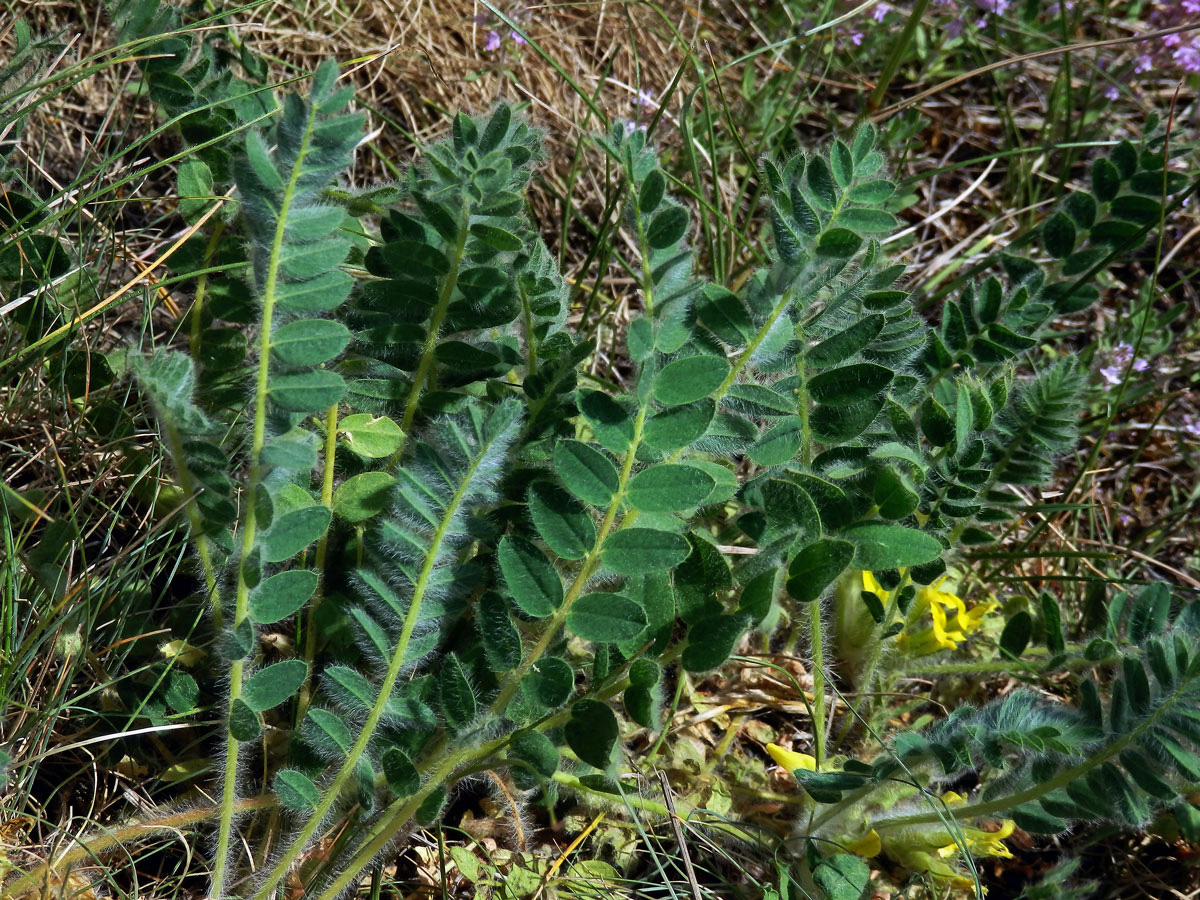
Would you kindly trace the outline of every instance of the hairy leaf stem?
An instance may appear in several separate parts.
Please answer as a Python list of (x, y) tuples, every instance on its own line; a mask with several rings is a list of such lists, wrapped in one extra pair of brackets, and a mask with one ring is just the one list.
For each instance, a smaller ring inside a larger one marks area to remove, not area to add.
[[(299, 695), (295, 718), (296, 724), (302, 720), (311, 702), (313, 667), (317, 646), (316, 612), (323, 598), (325, 565), (328, 552), (329, 534), (328, 528), (320, 537), (315, 554), (315, 568), (321, 579), (316, 593), (308, 605), (307, 614), (304, 619), (304, 654), (302, 658), (309, 664), (309, 670)], [(322, 505), (332, 510), (333, 486), (335, 472), (336, 446), (339, 412), (339, 406), (335, 404), (327, 410), (324, 426), (325, 436), (321, 498)]]
[[(296, 155), (281, 201), (267, 264), (260, 326), (252, 437), (245, 498), (240, 560), (238, 571), (233, 624), (235, 629), (245, 620), (248, 613), (250, 586), (245, 577), (256, 535), (256, 495), (265, 474), (261, 454), (265, 441), (272, 327), (287, 221), (305, 159), (309, 151), (316, 114), (315, 106), (310, 105)], [(228, 870), (233, 814), (235, 804), (240, 742), (227, 730), (222, 790), (222, 807), (212, 881), (212, 893), (217, 900), (223, 897)], [(234, 703), (241, 698), (246, 659), (239, 657), (231, 662), (227, 715), (232, 711)]]
[(381, 683), (377, 697), (363, 724), (359, 734), (334, 778), (324, 789), (320, 800), (288, 848), (268, 874), (254, 895), (255, 900), (262, 900), (270, 896), (299, 854), (304, 851), (352, 776), (384, 712), (403, 667), (413, 632), (419, 619), (420, 610), (444, 542), (456, 515), (472, 485), (485, 451), (481, 448), (471, 462), (451, 499), (445, 509), (432, 538), (414, 588), (412, 597), (397, 646)]
[(460, 215), (457, 241), (450, 264), (450, 269), (443, 283), (430, 319), (429, 330), (422, 348), (422, 354), (416, 370), (405, 406), (401, 426), (404, 436), (400, 445), (388, 462), (394, 464), (400, 459), (406, 439), (419, 408), (419, 401), (426, 383), (432, 376), (436, 349), (441, 329), (448, 311), (464, 256), (469, 230), (469, 206), (464, 198)]
[(582, 563), (579, 571), (566, 593), (563, 602), (545, 626), (537, 642), (518, 669), (510, 674), (488, 713), (493, 716), (501, 715), (518, 690), (522, 679), (544, 653), (564, 623), (574, 602), (579, 596), (599, 565), (603, 546), (612, 529), (622, 504), (640, 443), (649, 404), (643, 403), (639, 408), (634, 424), (634, 433), (624, 457), (619, 476), (618, 486), (606, 511), (593, 546)]
[(869, 824), (867, 828), (883, 829), (936, 823), (942, 821), (947, 813), (957, 821), (993, 815), (1036, 800), (1075, 781), (1114, 758), (1136, 742), (1165, 716), (1172, 712), (1181, 695), (1192, 687), (1191, 679), (1185, 677), (1169, 696), (1161, 699), (1153, 708), (1152, 712), (1136, 727), (1076, 765), (1047, 780), (1021, 791), (989, 800), (953, 807), (933, 813), (879, 819)]

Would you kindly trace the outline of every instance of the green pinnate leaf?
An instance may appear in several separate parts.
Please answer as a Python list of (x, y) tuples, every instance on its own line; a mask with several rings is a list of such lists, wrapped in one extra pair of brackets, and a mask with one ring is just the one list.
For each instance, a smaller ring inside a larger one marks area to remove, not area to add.
[(848, 196), (852, 201), (869, 204), (881, 204), (888, 200), (896, 191), (896, 184), (886, 179), (876, 179), (871, 181), (856, 184), (849, 191)]
[(343, 324), (334, 320), (320, 319), (299, 319), (275, 329), (271, 336), (271, 351), (278, 362), (291, 366), (314, 366), (338, 356), (348, 344), (351, 338), (351, 331)]
[(301, 569), (281, 572), (265, 579), (254, 588), (249, 597), (249, 613), (252, 620), (261, 625), (273, 624), (294, 614), (311, 598), (317, 587), (318, 575), (315, 571)]
[(1107, 159), (1099, 158), (1094, 161), (1091, 172), (1092, 189), (1097, 198), (1102, 202), (1107, 203), (1114, 199), (1119, 191), (1121, 182), (1121, 176), (1115, 165)]
[(308, 413), (322, 411), (339, 402), (346, 390), (346, 385), (341, 375), (332, 371), (318, 369), (312, 371), (290, 374), (272, 375), (268, 383), (268, 391), (271, 401), (282, 409), (292, 412)]
[(723, 288), (713, 285), (707, 285), (702, 296), (697, 302), (697, 312), (702, 324), (726, 343), (735, 347), (742, 347), (753, 337), (755, 329), (744, 304), (738, 296)]
[(567, 625), (578, 637), (597, 643), (615, 643), (633, 638), (640, 634), (647, 624), (645, 613), (637, 603), (619, 594), (605, 593), (591, 593), (580, 597), (575, 601), (567, 615)]
[(276, 302), (279, 308), (294, 313), (311, 313), (329, 311), (338, 307), (347, 299), (354, 284), (353, 277), (338, 268), (308, 280), (279, 284), (276, 288)]
[(882, 314), (875, 313), (866, 316), (845, 329), (822, 341), (808, 351), (807, 358), (809, 364), (819, 368), (827, 368), (842, 362), (866, 348), (881, 333), (886, 320)]
[(863, 243), (862, 237), (845, 227), (835, 227), (827, 230), (819, 237), (816, 250), (818, 255), (838, 259), (848, 259), (854, 256)]
[(520, 665), (522, 649), (520, 634), (512, 623), (507, 603), (504, 598), (494, 592), (487, 592), (479, 599), (476, 616), (476, 622), (488, 662), (495, 672), (505, 672), (516, 668)]
[(906, 476), (891, 468), (883, 468), (877, 473), (873, 492), (873, 496), (881, 517), (891, 520), (904, 519), (916, 509), (920, 501), (920, 495)]
[(845, 406), (871, 398), (883, 391), (891, 382), (895, 374), (892, 369), (873, 363), (857, 363), (821, 372), (808, 381), (808, 390), (815, 401), (832, 406)]
[(806, 178), (808, 189), (808, 195), (815, 205), (824, 211), (831, 211), (835, 208), (837, 201), (837, 191), (828, 163), (819, 155), (814, 155), (807, 166)]
[(489, 153), (500, 146), (508, 135), (512, 120), (512, 111), (510, 106), (504, 102), (496, 107), (483, 131), (478, 143), (479, 152), (484, 154)]
[(657, 373), (652, 384), (652, 394), (657, 401), (665, 406), (678, 406), (695, 402), (707, 397), (719, 388), (730, 371), (730, 365), (725, 358), (706, 354), (687, 357), (670, 362)]
[(596, 439), (602, 446), (614, 453), (625, 452), (634, 436), (634, 420), (623, 406), (603, 392), (583, 390), (579, 394), (579, 408), (582, 415), (592, 429)]
[(564, 596), (562, 582), (557, 571), (539, 548), (522, 538), (510, 535), (502, 538), (497, 551), (497, 558), (506, 583), (513, 598), (519, 608), (528, 615), (535, 617), (551, 616), (561, 604)]
[(619, 735), (619, 726), (615, 715), (607, 705), (595, 700), (586, 699), (578, 701), (572, 708), (571, 715), (564, 732), (568, 745), (582, 761), (606, 772), (611, 767)]
[(631, 479), (627, 489), (627, 498), (634, 507), (645, 512), (674, 512), (699, 506), (705, 502), (715, 487), (715, 481), (708, 473), (692, 466), (672, 464), (663, 464), (642, 470)]
[(1151, 197), (1128, 194), (1115, 198), (1110, 207), (1111, 214), (1120, 219), (1143, 224), (1154, 224), (1158, 222), (1163, 212), (1163, 205), (1156, 199)]
[(665, 194), (666, 182), (661, 170), (653, 169), (643, 181), (639, 191), (638, 201), (640, 212), (644, 215), (648, 215), (658, 208)]
[(642, 575), (673, 568), (689, 556), (691, 548), (686, 538), (676, 533), (641, 527), (629, 527), (610, 535), (603, 546), (601, 556), (605, 565), (622, 575)]
[(511, 252), (521, 250), (524, 244), (521, 238), (507, 230), (494, 225), (483, 223), (475, 223), (470, 226), (470, 233), (476, 238), (496, 250)]
[(592, 505), (605, 506), (610, 503), (619, 486), (619, 477), (615, 465), (602, 453), (581, 441), (567, 440), (556, 443), (553, 454), (555, 470), (565, 487), (577, 497)]
[(394, 746), (389, 748), (384, 752), (382, 760), (382, 769), (390, 790), (396, 797), (406, 797), (411, 796), (419, 791), (421, 782), (420, 774), (411, 760), (405, 752), (399, 748)]
[(647, 445), (661, 451), (671, 451), (688, 445), (700, 439), (706, 433), (716, 414), (716, 404), (710, 399), (703, 399), (695, 402), (668, 408), (647, 418), (644, 425), (643, 440)]
[(178, 714), (188, 712), (195, 707), (199, 694), (198, 684), (193, 676), (180, 670), (172, 670), (169, 677), (166, 691), (164, 693), (164, 699), (169, 707)]
[(843, 190), (847, 189), (853, 181), (854, 175), (854, 160), (850, 148), (839, 139), (834, 142), (831, 150), (830, 157), (832, 174), (838, 186)]
[(371, 459), (385, 458), (396, 452), (403, 442), (403, 432), (395, 421), (385, 416), (375, 416), (368, 413), (355, 413), (340, 420), (338, 424), (338, 432), (344, 445), (359, 455)]
[(1027, 612), (1021, 609), (1011, 617), (1006, 624), (1000, 638), (1000, 649), (1006, 654), (1018, 659), (1027, 647), (1031, 639), (1033, 630), (1033, 617)]
[(247, 681), (243, 687), (242, 699), (254, 711), (261, 712), (275, 707), (289, 699), (297, 693), (307, 676), (307, 664), (300, 660), (287, 660), (258, 669)]
[(793, 459), (800, 450), (803, 443), (804, 421), (798, 416), (791, 416), (781, 420), (766, 432), (748, 449), (747, 454), (755, 464), (768, 467), (784, 465)]
[(642, 657), (633, 661), (629, 670), (629, 678), (632, 685), (649, 688), (658, 684), (662, 675), (662, 666), (653, 660)]
[(323, 206), (318, 205), (293, 207), (289, 210), (285, 231), (285, 240), (300, 242), (311, 242), (327, 236), (339, 228), (345, 220), (345, 211), (339, 206)]
[(282, 769), (274, 777), (273, 786), (281, 804), (286, 808), (300, 812), (308, 812), (315, 808), (320, 799), (320, 791), (311, 779), (299, 771), (292, 769)]
[[(860, 234), (873, 234), (890, 232), (898, 226), (898, 220), (893, 214), (882, 209), (851, 207), (843, 210), (837, 215), (837, 222), (845, 228)], [(841, 256), (841, 254), (834, 253), (829, 255)]]
[(534, 525), (543, 540), (560, 557), (575, 560), (584, 558), (595, 543), (595, 525), (588, 511), (568, 494), (554, 485), (544, 482), (536, 482), (530, 488), (528, 496), (528, 508)]
[(515, 733), (510, 740), (509, 747), (511, 755), (525, 762), (539, 775), (544, 778), (551, 778), (559, 768), (560, 756), (553, 743), (541, 732), (533, 730), (523, 730)]
[(682, 206), (670, 205), (655, 214), (646, 230), (646, 241), (652, 249), (664, 249), (672, 247), (680, 241), (686, 233), (688, 225), (688, 213)]
[(451, 729), (458, 730), (471, 723), (475, 718), (478, 712), (475, 694), (464, 668), (457, 655), (452, 652), (444, 657), (439, 666), (438, 675), (439, 696), (442, 713)]
[(310, 545), (326, 532), (332, 519), (332, 511), (323, 506), (311, 506), (297, 509), (277, 517), (269, 530), (256, 540), (264, 562), (282, 562), (287, 561)]
[(1127, 138), (1116, 145), (1110, 153), (1110, 158), (1120, 178), (1127, 179), (1133, 176), (1137, 168), (1138, 158), (1136, 148)]
[(865, 860), (856, 855), (837, 853), (822, 861), (813, 871), (813, 880), (821, 889), (828, 900), (863, 900), (870, 886), (870, 869)]
[(875, 572), (904, 567), (921, 565), (939, 558), (943, 551), (942, 545), (935, 537), (919, 530), (898, 525), (868, 522), (849, 527), (842, 532), (843, 536), (855, 546), (853, 562), (858, 568)]
[(522, 692), (528, 700), (543, 710), (549, 711), (564, 704), (574, 689), (574, 671), (568, 662), (558, 657), (543, 657), (534, 664), (522, 679)]
[(694, 623), (688, 630), (688, 644), (681, 657), (681, 662), (685, 670), (695, 672), (711, 670), (723, 664), (729, 657), (737, 641), (750, 625), (751, 617), (743, 613), (729, 615), (721, 614), (705, 617)]
[(228, 729), (231, 736), (239, 742), (244, 743), (256, 739), (261, 731), (261, 723), (256, 713), (243, 699), (237, 698), (230, 706), (228, 720)]
[(336, 268), (345, 260), (350, 248), (350, 241), (340, 236), (330, 236), (319, 240), (303, 243), (283, 243), (279, 253), (279, 272), (286, 278), (299, 281), (314, 278)]
[(390, 491), (396, 482), (395, 477), (385, 472), (373, 471), (359, 474), (348, 479), (337, 488), (333, 496), (333, 512), (349, 523), (360, 523), (384, 511), (389, 505)]
[(347, 725), (340, 716), (328, 710), (317, 707), (309, 710), (302, 726), (302, 733), (306, 740), (316, 748), (328, 755), (336, 757), (345, 754), (350, 748), (354, 739)]
[(186, 222), (193, 223), (206, 211), (214, 196), (214, 182), (212, 173), (208, 165), (201, 160), (192, 158), (181, 161), (177, 173), (177, 192), (179, 196), (179, 212)]
[(860, 164), (874, 148), (877, 140), (877, 131), (873, 123), (867, 122), (860, 126), (855, 135), (852, 147), (852, 155), (855, 163)]

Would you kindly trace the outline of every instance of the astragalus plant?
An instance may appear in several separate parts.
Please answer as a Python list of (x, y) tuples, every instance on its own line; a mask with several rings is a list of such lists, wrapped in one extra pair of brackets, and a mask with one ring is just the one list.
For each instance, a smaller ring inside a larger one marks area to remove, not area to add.
[[(1014, 485), (1043, 485), (1074, 440), (1082, 376), (1070, 361), (1046, 362), (1039, 347), (1053, 319), (1095, 301), (1094, 274), (1160, 222), (1163, 198), (1178, 191), (1162, 137), (1117, 145), (1093, 164), (1093, 190), (1070, 193), (1021, 254), (1003, 256), (1004, 276), (970, 281), (933, 327), (912, 307), (904, 271), (879, 244), (899, 223), (888, 205), (895, 191), (870, 124), (824, 150), (761, 163), (770, 199), (769, 261), (736, 291), (704, 279), (688, 244), (689, 220), (643, 131), (620, 122), (596, 139), (620, 172), (630, 264), (640, 283), (640, 307), (626, 326), (621, 384), (586, 375), (594, 347), (567, 324), (566, 284), (526, 214), (525, 191), (541, 153), (540, 135), (503, 103), (481, 118), (458, 114), (448, 139), (425, 148), (398, 185), (362, 192), (342, 183), (365, 127), (333, 63), (323, 64), (306, 95), (285, 95), (267, 130), (248, 130), (233, 155), (236, 212), (214, 233), (209, 253), (248, 259), (247, 329), (228, 328), (199, 308), (188, 348), (129, 357), (172, 457), (211, 606), (225, 693), (210, 897), (267, 899), (295, 889), (320, 900), (342, 896), (406, 832), (435, 822), (458, 783), (483, 776), (517, 809), (555, 792), (563, 766), (596, 791), (619, 792), (618, 775), (639, 765), (621, 750), (631, 729), (662, 729), (664, 683), (721, 666), (750, 631), (805, 651), (812, 677), (810, 756), (781, 754), (810, 798), (799, 830), (813, 839), (789, 877), (836, 900), (866, 889), (864, 857), (885, 852), (909, 868), (963, 883), (959, 852), (1004, 849), (994, 816), (1057, 832), (1082, 819), (1141, 823), (1199, 777), (1196, 616), (1160, 588), (1142, 592), (1098, 643), (1058, 648), (1064, 669), (1100, 673), (1080, 680), (1078, 708), (1019, 692), (982, 709), (960, 708), (928, 731), (834, 747), (833, 689), (865, 697), (906, 664), (965, 638), (984, 611), (967, 609), (943, 578), (960, 547), (992, 540), (990, 526), (1021, 514)], [(196, 391), (211, 360), (229, 362), (230, 330), (248, 339), (225, 383), (245, 393)], [(939, 784), (970, 769), (983, 786), (976, 797), (942, 799)], [(872, 748), (870, 762), (846, 758), (845, 747)], [(871, 721), (873, 707), (856, 702), (853, 715)]]

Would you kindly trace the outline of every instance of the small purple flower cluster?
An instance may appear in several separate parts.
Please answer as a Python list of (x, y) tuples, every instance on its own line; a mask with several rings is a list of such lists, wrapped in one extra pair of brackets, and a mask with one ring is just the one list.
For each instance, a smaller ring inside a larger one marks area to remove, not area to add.
[[(496, 30), (496, 23), (490, 15), (480, 14), (475, 17), (474, 22), (479, 25), (491, 26), (487, 30), (482, 49), (489, 53), (499, 50), (505, 41), (500, 32)], [(508, 38), (514, 46), (526, 45), (526, 39), (516, 30), (508, 29)]]
[[(1165, 35), (1156, 42), (1147, 45), (1134, 64), (1134, 71), (1138, 74), (1176, 68), (1189, 73), (1200, 73), (1200, 30)], [(1200, 24), (1200, 0), (1162, 0), (1154, 4), (1146, 24), (1153, 30), (1158, 31), (1191, 23)]]
[(1129, 343), (1119, 343), (1112, 353), (1110, 365), (1100, 369), (1100, 373), (1107, 383), (1111, 385), (1120, 384), (1126, 371), (1130, 369), (1132, 362), (1132, 372), (1146, 372), (1150, 367), (1149, 361), (1141, 359), (1134, 360), (1134, 349)]

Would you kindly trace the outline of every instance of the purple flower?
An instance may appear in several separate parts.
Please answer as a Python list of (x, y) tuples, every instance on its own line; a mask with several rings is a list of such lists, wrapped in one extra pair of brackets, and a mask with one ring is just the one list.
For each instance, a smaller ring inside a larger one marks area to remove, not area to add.
[(1113, 101), (1117, 100), (1120, 96), (1118, 88), (1114, 85), (1110, 85), (1104, 90), (1104, 95), (1108, 100)]
[(1200, 439), (1200, 415), (1188, 415), (1183, 418), (1181, 429), (1187, 434), (1192, 437)]
[(856, 46), (861, 46), (864, 39), (864, 32), (854, 32), (850, 34), (850, 39), (852, 43)]
[(1132, 372), (1143, 372), (1150, 369), (1150, 363), (1144, 359), (1134, 359), (1134, 349), (1130, 344), (1122, 342), (1115, 347), (1111, 354), (1111, 365), (1100, 369), (1100, 373), (1107, 383), (1114, 385), (1120, 384), (1126, 370), (1131, 368)]
[(652, 111), (656, 110), (658, 105), (654, 98), (653, 94), (649, 91), (641, 88), (637, 93), (636, 98), (636, 102), (644, 109), (648, 111)]
[(501, 44), (501, 40), (499, 34), (493, 30), (489, 30), (486, 41), (483, 49), (488, 52), (494, 51), (500, 48)]
[(1175, 50), (1172, 55), (1177, 64), (1186, 71), (1194, 73), (1200, 72), (1200, 49), (1193, 45), (1184, 45)]
[(978, 0), (977, 5), (983, 10), (998, 15), (1004, 14), (1008, 9), (1010, 5), (1010, 0)]
[(960, 18), (954, 18), (946, 27), (946, 31), (949, 38), (953, 40), (961, 36), (964, 30), (964, 21)]
[(1182, 40), (1181, 36), (1178, 33), (1165, 35), (1162, 39), (1163, 45), (1167, 47), (1174, 47), (1179, 45)]
[(1193, 15), (1200, 15), (1200, 0), (1183, 0), (1182, 7), (1185, 13)]
[(1154, 66), (1154, 59), (1148, 54), (1144, 54), (1137, 59), (1134, 68), (1135, 73), (1139, 74), (1148, 72), (1153, 70)]
[(526, 44), (525, 38), (515, 31), (510, 32), (511, 37), (515, 44), (520, 45)]
[(883, 20), (891, 10), (890, 5), (884, 2), (878, 2), (871, 12), (872, 17), (878, 22), (882, 22)]

